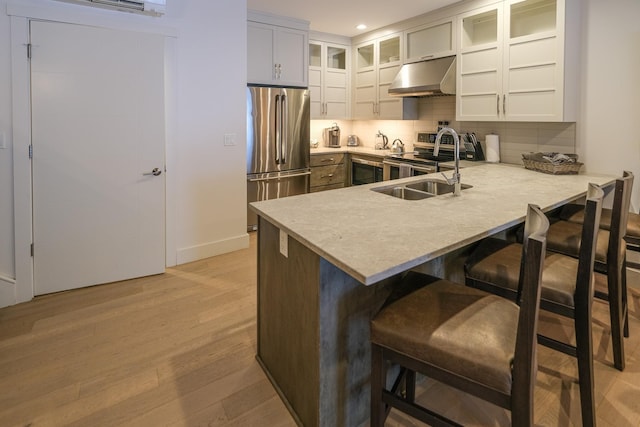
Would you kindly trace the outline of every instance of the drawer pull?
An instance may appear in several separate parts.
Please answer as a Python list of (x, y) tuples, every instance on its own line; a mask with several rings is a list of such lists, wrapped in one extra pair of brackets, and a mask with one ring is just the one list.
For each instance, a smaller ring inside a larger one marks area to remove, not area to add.
[(333, 173), (326, 175), (322, 175), (321, 178), (328, 178), (326, 177), (330, 178), (334, 176), (334, 174)]
[(334, 158), (330, 158), (326, 159), (323, 159), (320, 161), (325, 162), (334, 162)]

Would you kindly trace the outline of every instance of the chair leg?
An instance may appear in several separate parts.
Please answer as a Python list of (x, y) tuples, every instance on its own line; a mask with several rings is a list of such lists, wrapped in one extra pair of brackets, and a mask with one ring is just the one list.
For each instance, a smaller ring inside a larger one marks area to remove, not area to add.
[(406, 399), (411, 402), (415, 402), (415, 394), (416, 376), (416, 372), (411, 370), (407, 370), (405, 377), (405, 387)]
[(386, 373), (385, 364), (383, 358), (383, 349), (375, 344), (372, 344), (371, 353), (371, 368), (370, 385), (371, 389), (370, 418), (370, 427), (383, 427), (386, 416), (385, 405), (382, 400), (383, 390), (386, 380)]
[(591, 319), (591, 313), (590, 307), (576, 307), (575, 316), (576, 348), (578, 367), (582, 424), (585, 427), (592, 427), (596, 425), (595, 409), (594, 388), (592, 326)]
[(607, 273), (610, 317), (611, 329), (611, 335), (615, 368), (621, 371), (625, 369), (624, 342), (623, 337), (624, 333), (623, 328), (623, 299), (622, 294), (624, 272), (619, 267), (609, 268)]
[(623, 333), (625, 338), (628, 338), (630, 336), (629, 333), (628, 303), (627, 282), (627, 261), (625, 255), (623, 266), (623, 270), (621, 279), (622, 287), (621, 291), (622, 295), (622, 307), (624, 319), (624, 326)]

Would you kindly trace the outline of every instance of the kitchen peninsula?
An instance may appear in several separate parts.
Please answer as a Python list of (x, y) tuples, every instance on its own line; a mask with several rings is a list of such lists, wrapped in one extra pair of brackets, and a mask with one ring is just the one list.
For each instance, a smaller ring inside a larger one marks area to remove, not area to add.
[[(462, 170), (462, 183), (472, 185), (458, 197), (446, 194), (419, 200), (407, 200), (370, 190), (391, 184), (384, 182), (255, 203), (251, 206), (259, 216), (258, 241), (258, 359), (298, 423), (307, 426), (356, 426), (367, 422), (369, 414), (369, 320), (378, 310), (403, 272), (424, 265), (486, 237), (516, 226), (523, 221), (528, 203), (535, 203), (547, 212), (585, 194), (589, 182), (601, 185), (611, 184), (616, 177), (596, 175), (548, 175), (527, 170), (520, 166), (497, 164), (486, 164)], [(392, 181), (398, 184), (424, 180), (423, 176)]]

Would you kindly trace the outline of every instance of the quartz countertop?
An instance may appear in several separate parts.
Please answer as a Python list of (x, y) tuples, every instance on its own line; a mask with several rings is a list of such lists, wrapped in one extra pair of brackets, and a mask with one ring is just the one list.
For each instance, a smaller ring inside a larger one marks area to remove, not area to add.
[(521, 166), (487, 163), (464, 169), (461, 181), (474, 187), (462, 191), (459, 197), (447, 194), (420, 200), (404, 200), (373, 191), (372, 188), (423, 180), (424, 176), (414, 177), (253, 203), (252, 209), (297, 240), (365, 285), (370, 285), (520, 223), (524, 220), (528, 203), (533, 203), (548, 211), (584, 195), (590, 182), (601, 185), (613, 183), (616, 177), (601, 175), (550, 175), (528, 170)]

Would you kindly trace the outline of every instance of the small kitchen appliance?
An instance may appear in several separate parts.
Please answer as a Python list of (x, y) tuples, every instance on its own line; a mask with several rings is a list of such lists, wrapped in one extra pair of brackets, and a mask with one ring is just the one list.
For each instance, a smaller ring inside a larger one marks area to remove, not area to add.
[(327, 147), (333, 147), (335, 148), (340, 147), (340, 129), (335, 122), (332, 127), (325, 128), (323, 134), (324, 145)]
[(355, 135), (349, 135), (347, 141), (347, 146), (358, 146), (359, 144), (359, 140), (357, 136)]
[(403, 142), (399, 139), (395, 139), (392, 144), (391, 147), (391, 153), (403, 153), (404, 151), (404, 146)]
[(379, 130), (375, 137), (375, 149), (387, 149), (388, 147), (388, 137), (380, 132)]

